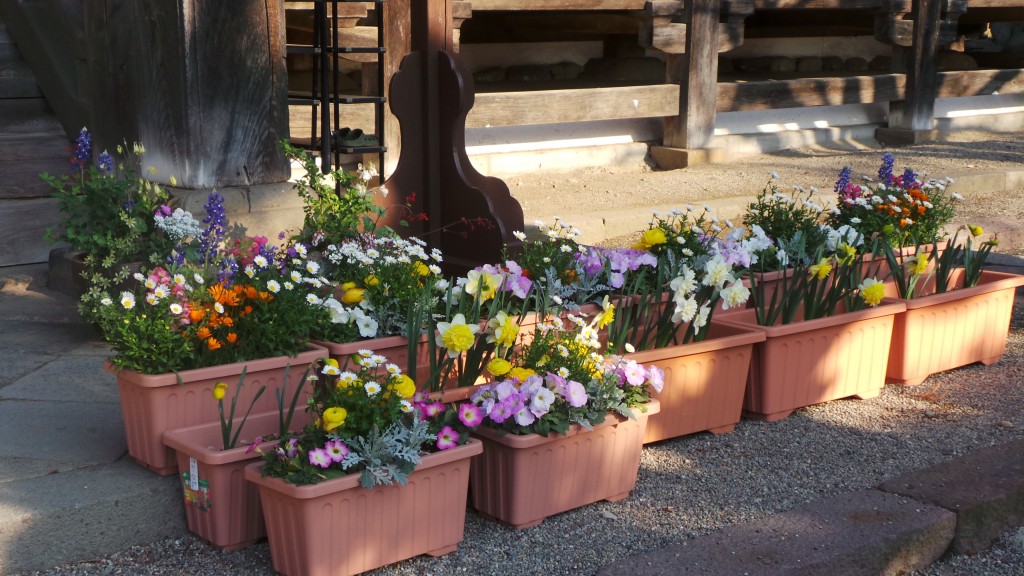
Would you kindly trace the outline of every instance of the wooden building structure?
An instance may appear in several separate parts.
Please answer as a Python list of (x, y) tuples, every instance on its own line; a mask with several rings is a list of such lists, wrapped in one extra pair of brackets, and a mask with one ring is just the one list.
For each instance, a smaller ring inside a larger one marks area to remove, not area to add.
[[(379, 0), (341, 3), (336, 23), (342, 39), (353, 46), (372, 45), (382, 22), (388, 39), (382, 65), (352, 54), (352, 90), (365, 92), (382, 73), (392, 107), (397, 97), (391, 80), (410, 52), (424, 53), (413, 89), (422, 94), (418, 116), (402, 127), (393, 112), (386, 119), (387, 174), (422, 183), (424, 209), (442, 211), (447, 179), (482, 183), (467, 159), (449, 148), (465, 145), (461, 124), (469, 130), (660, 119), (661, 132), (648, 140), (652, 156), (660, 166), (673, 169), (696, 161), (719, 160), (729, 153), (713, 144), (717, 116), (727, 113), (875, 103), (890, 109), (877, 137), (890, 142), (913, 142), (936, 136), (935, 99), (1024, 93), (1024, 65), (1018, 60), (979, 55), (974, 69), (939, 69), (940, 51), (962, 47), (964, 35), (991, 22), (1024, 21), (1024, 0)], [(0, 0), (0, 154), (4, 176), (0, 183), (0, 266), (42, 260), (49, 249), (41, 234), (55, 220), (54, 205), (37, 173), (61, 171), (68, 137), (87, 124), (107, 148), (123, 139), (144, 141), (160, 178), (175, 177), (183, 191), (219, 188), (238, 211), (289, 210), (289, 170), (276, 149), (277, 139), (310, 132), (309, 106), (289, 105), (289, 96), (304, 86), (302, 59), (287, 56), (288, 45), (305, 42), (313, 2), (182, 0)], [(448, 89), (436, 84), (448, 65), (435, 52), (470, 53), (490, 43), (506, 43), (526, 54), (536, 42), (600, 42), (604, 60), (640, 55), (657, 62), (660, 77), (650, 80), (569, 77), (548, 82), (478, 82), (475, 94), (458, 88), (468, 85), (455, 74)], [(890, 46), (891, 66), (876, 69), (751, 72), (721, 69), (746, 42), (809, 36), (869, 37)], [(357, 104), (347, 108), (346, 126), (374, 127), (373, 106)], [(414, 178), (399, 163), (404, 157), (419, 158)], [(449, 110), (443, 136), (437, 124), (440, 110)], [(441, 168), (439, 148), (454, 159)]]

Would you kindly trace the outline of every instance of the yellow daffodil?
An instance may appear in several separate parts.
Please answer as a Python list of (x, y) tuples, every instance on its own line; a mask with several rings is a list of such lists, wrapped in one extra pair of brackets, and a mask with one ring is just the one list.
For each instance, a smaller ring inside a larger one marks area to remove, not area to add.
[(874, 307), (878, 305), (881, 301), (885, 294), (885, 289), (884, 284), (873, 278), (868, 278), (863, 281), (859, 288), (861, 297), (867, 305)]
[(218, 382), (213, 389), (212, 394), (215, 400), (221, 400), (225, 397), (227, 388), (227, 384), (223, 382)]
[(464, 289), (467, 294), (474, 296), (479, 292), (479, 297), (481, 302), (491, 299), (495, 294), (503, 281), (503, 277), (499, 274), (494, 274), (478, 270), (472, 270), (467, 273), (467, 280)]
[(510, 372), (511, 368), (511, 364), (506, 360), (499, 357), (491, 360), (487, 365), (487, 369), (489, 373), (497, 377), (504, 375)]
[(327, 432), (332, 431), (343, 425), (347, 417), (347, 409), (340, 407), (329, 407), (323, 413), (323, 418), (322, 423), (323, 429)]
[(818, 263), (809, 267), (810, 276), (822, 280), (826, 278), (831, 273), (833, 266), (828, 258), (822, 258)]
[(857, 253), (857, 251), (855, 247), (847, 243), (841, 243), (837, 249), (837, 255), (840, 261), (844, 264), (850, 264)]
[(487, 342), (496, 344), (500, 346), (508, 348), (514, 345), (519, 332), (519, 325), (504, 311), (500, 311), (488, 321), (488, 326), (490, 333), (487, 337)]
[(455, 315), (451, 322), (438, 322), (437, 327), (436, 344), (447, 349), (447, 353), (449, 357), (454, 358), (458, 357), (461, 353), (469, 349), (473, 345), (475, 338), (475, 334), (481, 329), (476, 325), (468, 325), (464, 315), (460, 313)]
[(913, 265), (910, 270), (913, 275), (920, 275), (926, 273), (928, 268), (929, 262), (928, 253), (919, 253), (916, 257)]
[(614, 320), (615, 316), (615, 305), (609, 301), (609, 297), (605, 296), (602, 302), (602, 311), (597, 318), (597, 327), (600, 329), (604, 328)]

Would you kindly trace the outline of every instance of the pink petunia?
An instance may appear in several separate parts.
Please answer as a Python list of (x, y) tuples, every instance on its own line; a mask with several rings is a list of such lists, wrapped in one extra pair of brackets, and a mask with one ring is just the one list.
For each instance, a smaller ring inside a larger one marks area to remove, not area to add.
[(335, 440), (329, 441), (325, 444), (324, 450), (329, 456), (332, 462), (340, 463), (350, 452), (349, 448), (340, 440)]
[(466, 427), (473, 428), (479, 426), (482, 421), (482, 415), (479, 407), (470, 403), (462, 403), (458, 409), (458, 418)]
[(458, 432), (449, 426), (444, 426), (437, 434), (437, 438), (436, 445), (439, 450), (448, 450), (457, 446), (460, 436)]
[(332, 462), (331, 457), (325, 449), (317, 448), (309, 451), (308, 456), (310, 464), (324, 468), (328, 468)]
[(583, 407), (587, 402), (589, 398), (583, 385), (576, 381), (569, 381), (566, 386), (566, 391), (565, 398), (569, 405), (575, 408)]

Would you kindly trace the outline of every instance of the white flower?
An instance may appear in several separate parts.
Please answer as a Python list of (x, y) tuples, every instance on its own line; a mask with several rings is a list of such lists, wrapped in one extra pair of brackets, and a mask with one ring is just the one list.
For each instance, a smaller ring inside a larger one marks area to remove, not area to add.
[(266, 268), (268, 264), (268, 261), (266, 257), (262, 255), (256, 255), (253, 260), (254, 264), (261, 268)]
[(151, 290), (155, 288), (156, 286), (156, 282), (152, 278), (149, 278), (145, 279), (144, 284), (146, 288)]
[(376, 337), (378, 328), (378, 323), (371, 317), (364, 315), (362, 317), (358, 318), (356, 323), (360, 334), (363, 338), (371, 338)]
[(312, 305), (318, 305), (322, 303), (322, 300), (312, 293), (308, 293), (305, 298), (307, 302)]
[(101, 305), (106, 306), (108, 306), (112, 304), (112, 299), (109, 297), (103, 297), (100, 302), (101, 302)]
[(204, 280), (202, 276), (198, 273), (194, 273), (194, 280), (197, 284), (202, 285), (204, 284)]
[(300, 243), (296, 243), (294, 246), (295, 252), (304, 258), (307, 254), (307, 249), (304, 245)]
[(341, 372), (339, 367), (329, 364), (325, 364), (322, 369), (321, 373), (325, 375), (340, 375)]
[(214, 305), (214, 310), (219, 314), (223, 314), (225, 310), (223, 304), (219, 302), (215, 302)]
[(707, 324), (707, 321), (711, 311), (710, 307), (706, 305), (701, 307), (699, 312), (693, 321), (693, 326), (695, 334), (697, 332)]
[(184, 275), (179, 273), (173, 276), (173, 280), (175, 284), (176, 285), (180, 286), (184, 285), (186, 281)]
[(722, 309), (725, 310), (732, 308), (739, 308), (745, 305), (750, 295), (750, 291), (742, 282), (736, 281), (731, 284), (720, 292), (722, 300)]
[(135, 304), (135, 297), (133, 293), (127, 292), (122, 292), (120, 298), (121, 305), (126, 309), (130, 309), (134, 308)]
[(725, 262), (721, 255), (715, 254), (707, 263), (705, 267), (705, 275), (700, 282), (706, 286), (713, 286), (720, 289), (727, 283), (734, 280), (731, 273), (731, 266)]
[(158, 299), (162, 299), (168, 296), (168, 288), (163, 285), (158, 285), (154, 290), (155, 295)]
[(694, 271), (684, 265), (681, 271), (681, 275), (672, 280), (669, 285), (675, 293), (676, 298), (687, 296), (696, 290), (697, 285)]
[(154, 293), (150, 293), (146, 295), (145, 300), (149, 305), (154, 305), (158, 303), (159, 299), (156, 297)]
[(517, 239), (523, 242), (526, 238), (526, 234), (524, 232), (520, 231), (513, 231), (513, 236)]
[(319, 272), (320, 268), (319, 264), (314, 261), (308, 261), (306, 264), (306, 269), (308, 273), (312, 274), (316, 274)]
[(671, 320), (675, 323), (684, 322), (688, 322), (692, 320), (697, 311), (697, 301), (693, 298), (684, 298), (680, 299), (675, 299), (675, 309)]
[(294, 284), (291, 282), (286, 281), (283, 286), (287, 290), (291, 290), (294, 288)]
[(624, 346), (625, 351), (628, 353), (633, 353), (635, 352), (635, 348), (632, 344), (628, 343), (627, 342)]
[(368, 396), (372, 397), (376, 395), (380, 392), (381, 388), (380, 384), (373, 381), (369, 381), (364, 384), (364, 388)]
[(244, 272), (246, 276), (250, 279), (254, 277), (256, 272), (254, 267), (251, 265), (249, 265), (245, 267)]

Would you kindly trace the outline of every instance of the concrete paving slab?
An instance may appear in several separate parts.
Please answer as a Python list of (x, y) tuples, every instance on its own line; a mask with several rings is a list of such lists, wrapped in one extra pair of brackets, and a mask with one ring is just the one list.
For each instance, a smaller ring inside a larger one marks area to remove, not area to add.
[(60, 357), (55, 354), (42, 353), (29, 351), (22, 351), (18, 353), (6, 354), (0, 365), (0, 395), (2, 395), (4, 387), (9, 385), (42, 366), (51, 362)]
[(54, 354), (63, 354), (72, 348), (76, 348), (84, 342), (94, 340), (94, 330), (91, 326), (79, 323), (59, 323), (11, 320), (9, 316), (0, 314), (0, 349), (17, 353), (24, 351), (35, 353)]
[(0, 399), (15, 399), (62, 402), (66, 401), (115, 404), (120, 402), (118, 389), (115, 376), (103, 369), (104, 356), (60, 356), (40, 366), (34, 371), (0, 390)]
[(904, 574), (928, 566), (943, 554), (952, 539), (955, 528), (955, 515), (941, 508), (874, 490), (864, 490), (810, 503), (763, 520), (732, 526), (698, 538), (611, 564), (598, 572), (599, 576), (616, 576), (623, 574), (642, 576), (735, 575), (739, 574), (771, 576), (781, 575), (864, 576)]
[(106, 464), (119, 460), (127, 451), (127, 447), (119, 403), (29, 401), (8, 399), (0, 402), (0, 459), (10, 457), (65, 461), (70, 465)]
[(1024, 525), (1024, 439), (977, 451), (963, 457), (886, 481), (879, 486), (880, 490), (909, 497), (936, 505), (956, 513), (957, 527), (952, 546), (955, 553), (973, 554), (986, 549), (1006, 530)]
[(186, 530), (178, 477), (159, 477), (139, 467), (127, 458), (111, 465), (9, 482), (0, 484), (0, 573), (47, 569), (63, 563), (102, 556), (112, 551), (182, 535)]

